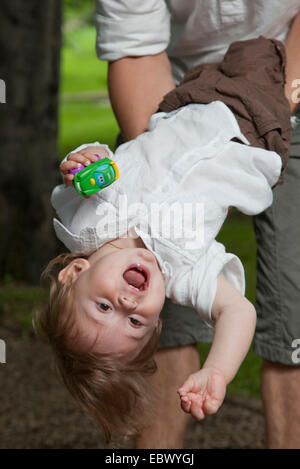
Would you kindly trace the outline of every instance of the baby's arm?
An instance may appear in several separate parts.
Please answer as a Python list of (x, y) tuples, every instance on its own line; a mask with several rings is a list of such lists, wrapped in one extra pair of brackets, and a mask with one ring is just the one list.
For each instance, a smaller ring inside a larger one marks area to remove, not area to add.
[(60, 170), (64, 177), (64, 182), (66, 186), (71, 186), (73, 182), (74, 175), (67, 172), (70, 170), (83, 165), (87, 166), (91, 163), (98, 161), (96, 154), (101, 156), (108, 157), (109, 155), (107, 150), (103, 146), (99, 145), (93, 146), (88, 146), (79, 151), (71, 153), (68, 155), (67, 159), (62, 162), (60, 166)]
[(204, 419), (205, 415), (215, 413), (221, 405), (225, 396), (226, 386), (235, 376), (249, 349), (254, 334), (256, 322), (256, 314), (254, 306), (242, 295), (223, 277), (219, 275), (216, 294), (212, 309), (212, 316), (215, 323), (213, 342), (208, 356), (201, 370), (189, 376), (178, 392), (180, 396), (182, 409), (198, 420)]

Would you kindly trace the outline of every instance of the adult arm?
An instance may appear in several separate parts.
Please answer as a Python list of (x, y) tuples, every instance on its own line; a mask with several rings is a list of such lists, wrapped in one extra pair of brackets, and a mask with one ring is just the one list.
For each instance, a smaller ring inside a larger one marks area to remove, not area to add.
[[(300, 46), (299, 48), (300, 40), (300, 9), (297, 15), (294, 20), (286, 42), (286, 53), (287, 59), (286, 76), (285, 93), (288, 100), (290, 104), (291, 113), (293, 114), (298, 106), (297, 99), (300, 100)], [(299, 80), (294, 87), (292, 86), (294, 80)]]
[(97, 52), (99, 59), (108, 61), (108, 85), (112, 106), (124, 137), (128, 140), (133, 138), (147, 129), (149, 118), (157, 109), (159, 103), (165, 94), (175, 87), (168, 57), (165, 51), (168, 47), (170, 35), (170, 13), (166, 4), (165, 0), (130, 0), (130, 2), (121, 2), (117, 0), (95, 0), (95, 20), (97, 31)]
[(126, 57), (109, 63), (108, 74), (108, 85), (111, 103), (123, 136), (127, 140), (132, 139), (147, 129), (150, 116), (157, 111), (158, 106), (164, 95), (174, 88), (175, 84), (172, 76), (170, 64), (167, 54), (164, 50), (160, 54), (138, 57)]

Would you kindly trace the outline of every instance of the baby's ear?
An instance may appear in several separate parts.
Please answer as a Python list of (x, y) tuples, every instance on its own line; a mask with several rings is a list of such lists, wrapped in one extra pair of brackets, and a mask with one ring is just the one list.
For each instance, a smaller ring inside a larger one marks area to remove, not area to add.
[(64, 268), (59, 272), (58, 277), (59, 282), (64, 283), (62, 284), (68, 283), (72, 283), (77, 279), (79, 274), (90, 267), (90, 264), (88, 260), (83, 258), (77, 258), (72, 261)]

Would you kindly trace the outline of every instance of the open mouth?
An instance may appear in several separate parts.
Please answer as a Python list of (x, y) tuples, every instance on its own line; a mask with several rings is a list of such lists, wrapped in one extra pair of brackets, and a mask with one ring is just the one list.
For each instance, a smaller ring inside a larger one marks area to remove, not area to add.
[(141, 292), (147, 290), (147, 289), (149, 285), (150, 276), (150, 272), (148, 268), (140, 264), (131, 264), (126, 270), (123, 275), (124, 280), (132, 287), (136, 290)]

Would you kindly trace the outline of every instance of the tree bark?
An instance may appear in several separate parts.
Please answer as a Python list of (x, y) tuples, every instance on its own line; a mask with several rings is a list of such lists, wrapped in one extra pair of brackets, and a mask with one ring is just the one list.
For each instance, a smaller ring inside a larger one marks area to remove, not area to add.
[(61, 35), (61, 0), (2, 0), (0, 6), (1, 14), (0, 41), (0, 77), (6, 84), (6, 103), (0, 103), (0, 278), (8, 273), (15, 279), (37, 281), (45, 265), (57, 252), (58, 246), (54, 234), (52, 222), (53, 214), (49, 199), (51, 191), (58, 180), (57, 122)]

